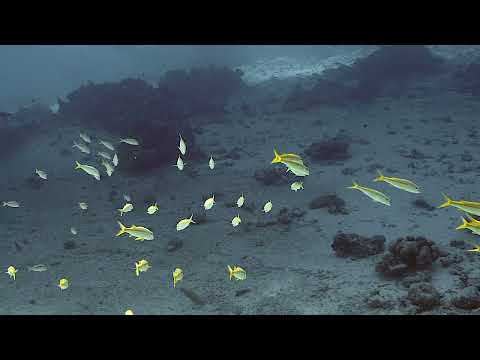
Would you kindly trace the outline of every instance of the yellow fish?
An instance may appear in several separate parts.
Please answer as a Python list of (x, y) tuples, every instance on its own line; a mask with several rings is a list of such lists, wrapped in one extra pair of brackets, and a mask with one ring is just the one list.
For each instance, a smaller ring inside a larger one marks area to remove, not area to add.
[(81, 210), (87, 210), (88, 208), (88, 204), (84, 202), (80, 202), (78, 203)]
[(137, 146), (139, 145), (139, 141), (135, 139), (131, 138), (124, 138), (126, 139), (122, 139), (121, 138), (120, 143), (130, 144), (129, 145)]
[(115, 151), (115, 149), (111, 143), (106, 141), (100, 140), (99, 143), (101, 144), (111, 151)]
[(467, 241), (470, 243), (474, 246), (474, 249), (468, 250), (466, 251), (471, 252), (479, 252), (480, 254), (480, 245), (477, 244), (471, 241)]
[(178, 168), (178, 170), (182, 171), (183, 170), (185, 165), (186, 165), (186, 162), (185, 164), (180, 156), (178, 156), (177, 162), (174, 166)]
[(390, 206), (391, 204), (389, 197), (382, 193), (376, 190), (365, 187), (359, 185), (355, 182), (353, 182), (353, 186), (347, 187), (349, 189), (356, 189), (360, 191), (372, 199), (373, 201), (381, 203), (385, 205)]
[(288, 153), (280, 154), (274, 149), (274, 153), (275, 157), (271, 162), (273, 164), (278, 163), (282, 163), (287, 166), (287, 172), (289, 171), (293, 173), (294, 175), (303, 177), (309, 175), (309, 169), (304, 165), (303, 161), (300, 156), (292, 153)]
[(228, 265), (227, 266), (229, 273), (229, 277), (231, 281), (233, 276), (234, 279), (235, 277), (235, 280), (245, 280), (246, 278), (246, 271), (240, 267), (234, 266), (233, 267), (233, 268)]
[(13, 277), (13, 280), (16, 280), (16, 273), (19, 271), (13, 266), (9, 266), (6, 272), (12, 279)]
[(155, 214), (158, 210), (159, 208), (157, 203), (155, 203), (155, 204), (148, 207), (147, 212), (150, 216), (151, 215)]
[(210, 210), (213, 206), (214, 205), (216, 204), (214, 198), (214, 194), (212, 197), (207, 199), (206, 201), (205, 199), (204, 206), (205, 210)]
[(47, 180), (48, 176), (46, 172), (42, 170), (36, 169), (35, 170), (36, 174), (42, 179)]
[(62, 290), (64, 290), (68, 289), (69, 285), (69, 281), (67, 279), (63, 278), (64, 279), (59, 280), (59, 282), (57, 286)]
[(119, 161), (117, 153), (115, 153), (112, 161), (115, 167), (118, 166)]
[(91, 143), (91, 139), (87, 134), (81, 133), (79, 135), (81, 139), (87, 143)]
[(103, 158), (107, 160), (111, 160), (112, 159), (111, 155), (103, 151), (100, 151), (96, 153), (98, 154), (98, 155)]
[(129, 212), (133, 210), (133, 205), (130, 203), (126, 203), (123, 207), (122, 209), (117, 209), (120, 213), (122, 217), (124, 212), (125, 213)]
[(438, 206), (438, 208), (443, 208), (451, 206), (455, 207), (467, 213), (469, 213), (475, 215), (480, 216), (480, 202), (460, 201), (454, 201), (444, 194), (442, 194), (446, 201), (446, 202)]
[(74, 145), (71, 147), (75, 147), (77, 148), (83, 153), (90, 154), (91, 152), (89, 148), (84, 144), (79, 144), (75, 142), (74, 141)]
[(243, 194), (238, 198), (237, 203), (237, 207), (239, 207), (239, 208), (243, 206), (245, 201), (244, 195)]
[(456, 230), (466, 229), (471, 230), (474, 234), (479, 235), (480, 235), (480, 221), (477, 220), (469, 216), (470, 222), (469, 222), (464, 218), (463, 217), (461, 218), (463, 223), (456, 228)]
[(20, 204), (16, 201), (9, 201), (5, 202), (4, 200), (3, 205), (4, 207), (19, 208), (20, 206)]
[(121, 223), (117, 221), (120, 227), (120, 228), (119, 232), (115, 235), (118, 237), (125, 233), (129, 234), (129, 237), (135, 237), (135, 240), (140, 241), (148, 240), (152, 240), (154, 239), (154, 235), (152, 231), (144, 227), (140, 227), (133, 225), (132, 226), (128, 228), (126, 227)]
[(47, 266), (42, 264), (38, 264), (36, 265), (30, 266), (28, 267), (28, 271), (37, 272), (43, 272), (48, 270)]
[(291, 184), (291, 190), (296, 192), (301, 189), (304, 189), (303, 184), (303, 182), (295, 182)]
[(188, 227), (191, 223), (195, 224), (195, 222), (193, 220), (193, 213), (190, 218), (186, 218), (179, 221), (176, 226), (176, 230), (179, 231), (183, 230)]
[(127, 309), (129, 310), (126, 310), (124, 314), (127, 315), (134, 315), (133, 311), (131, 309)]
[(80, 169), (84, 171), (88, 174), (92, 176), (97, 180), (99, 181), (100, 179), (100, 174), (98, 170), (94, 167), (89, 165), (83, 165), (76, 161), (76, 165), (75, 170)]
[(182, 155), (185, 155), (186, 151), (186, 144), (183, 139), (181, 135), (182, 134), (179, 134), (180, 138), (180, 141), (178, 149), (179, 149)]
[(135, 266), (135, 271), (137, 278), (140, 274), (140, 272), (144, 272), (148, 271), (151, 267), (148, 262), (148, 261), (143, 259), (138, 262), (138, 264), (136, 261)]
[(399, 189), (412, 193), (419, 193), (421, 192), (419, 188), (416, 184), (411, 181), (404, 179), (393, 177), (387, 177), (382, 174), (380, 170), (377, 170), (379, 176), (372, 181), (377, 182), (383, 181)]
[(271, 201), (268, 201), (264, 206), (263, 211), (266, 213), (270, 212), (273, 206)]
[(173, 284), (174, 288), (176, 287), (176, 283), (182, 280), (183, 280), (183, 275), (184, 277), (183, 270), (179, 268), (176, 268), (173, 273)]
[(237, 227), (241, 222), (241, 219), (238, 213), (237, 216), (236, 216), (232, 219), (231, 223), (233, 227)]
[(283, 163), (294, 162), (303, 165), (303, 161), (300, 156), (292, 153), (288, 153), (280, 154), (274, 148), (274, 153), (275, 157), (274, 158), (271, 162), (271, 164), (279, 163)]

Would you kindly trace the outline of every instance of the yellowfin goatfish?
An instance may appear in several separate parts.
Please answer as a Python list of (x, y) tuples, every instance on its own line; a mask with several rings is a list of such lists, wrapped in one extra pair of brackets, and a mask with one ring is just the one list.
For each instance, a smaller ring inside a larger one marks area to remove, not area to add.
[(35, 168), (35, 173), (42, 179), (47, 180), (48, 176), (46, 172), (42, 170), (36, 169)]
[(74, 141), (74, 145), (71, 147), (75, 147), (79, 149), (82, 153), (89, 154), (91, 153), (90, 149), (84, 144), (79, 144), (75, 142)]
[(132, 225), (132, 226), (127, 228), (121, 223), (117, 221), (120, 227), (120, 229), (116, 235), (117, 237), (120, 236), (125, 233), (129, 234), (129, 237), (135, 237), (135, 240), (140, 241), (148, 240), (152, 240), (154, 239), (154, 235), (152, 231), (144, 227)]
[(91, 139), (90, 138), (87, 134), (81, 133), (79, 135), (81, 139), (87, 143), (91, 143)]
[(148, 262), (148, 261), (143, 259), (138, 262), (138, 264), (136, 261), (135, 266), (135, 271), (137, 278), (140, 274), (140, 272), (144, 272), (148, 271), (151, 267)]
[(404, 179), (393, 177), (387, 177), (382, 174), (380, 170), (377, 170), (379, 176), (373, 180), (376, 182), (378, 182), (382, 181), (387, 183), (399, 189), (412, 193), (419, 193), (421, 192), (419, 188), (416, 184), (411, 181)]
[(467, 213), (469, 213), (475, 215), (480, 216), (480, 202), (460, 201), (454, 201), (444, 194), (442, 194), (446, 201), (446, 202), (438, 206), (438, 208), (443, 208), (451, 206), (455, 207)]
[(353, 182), (353, 186), (347, 187), (349, 189), (356, 189), (360, 191), (372, 199), (373, 201), (381, 203), (385, 205), (390, 206), (391, 204), (389, 197), (382, 193), (376, 190), (365, 187), (359, 185), (355, 182)]
[(102, 151), (99, 151), (97, 154), (101, 157), (105, 159), (110, 160), (112, 159), (110, 154), (107, 153)]
[(464, 217), (461, 218), (463, 223), (456, 228), (456, 230), (467, 229), (471, 231), (475, 234), (478, 235), (480, 235), (480, 221), (477, 220), (471, 217), (469, 217), (470, 222), (469, 220), (468, 222)]
[(76, 165), (75, 170), (80, 169), (92, 176), (97, 180), (100, 181), (100, 174), (98, 170), (94, 167), (89, 165), (83, 165), (76, 161)]
[(102, 165), (105, 167), (107, 175), (110, 177), (111, 177), (114, 171), (114, 167), (108, 161), (102, 160)]
[(236, 280), (245, 280), (246, 278), (246, 271), (240, 267), (235, 266), (234, 265), (232, 269), (229, 264), (227, 267), (229, 272), (229, 277), (231, 281), (233, 277)]
[(6, 274), (7, 274), (12, 278), (14, 279), (12, 280), (16, 280), (16, 273), (19, 271), (13, 266), (9, 266), (6, 272)]
[(179, 231), (183, 230), (188, 227), (191, 223), (195, 223), (193, 220), (193, 213), (190, 218), (186, 218), (179, 221), (176, 226), (176, 230)]
[(138, 140), (131, 138), (124, 138), (126, 139), (122, 139), (121, 138), (120, 143), (130, 144), (128, 145), (138, 146), (139, 144)]
[(288, 153), (280, 154), (274, 149), (274, 153), (275, 157), (271, 162), (273, 164), (278, 163), (282, 163), (287, 166), (287, 172), (291, 171), (294, 175), (303, 177), (309, 175), (309, 169), (304, 165), (303, 161), (300, 156), (292, 153)]
[(127, 315), (134, 315), (133, 311), (131, 309), (127, 309), (129, 310), (126, 310), (124, 314)]
[(184, 275), (183, 272), (183, 270), (179, 268), (176, 268), (173, 273), (173, 284), (174, 288), (176, 287), (176, 283), (182, 280)]
[(20, 205), (17, 201), (7, 201), (5, 202), (4, 200), (3, 205), (5, 207), (17, 208), (21, 206)]
[(108, 149), (112, 151), (115, 151), (115, 149), (113, 145), (109, 142), (101, 140), (100, 139), (99, 143), (104, 146)]
[(179, 134), (180, 138), (180, 141), (178, 149), (179, 149), (182, 155), (185, 155), (186, 151), (186, 144), (183, 139), (181, 135), (182, 134)]

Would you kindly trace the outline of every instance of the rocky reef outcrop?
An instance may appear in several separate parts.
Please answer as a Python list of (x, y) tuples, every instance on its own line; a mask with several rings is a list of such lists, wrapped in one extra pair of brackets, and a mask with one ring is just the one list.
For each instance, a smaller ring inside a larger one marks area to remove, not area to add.
[(376, 271), (392, 277), (407, 275), (407, 273), (427, 269), (443, 254), (433, 241), (422, 237), (406, 236), (408, 237), (396, 239), (389, 247), (389, 253), (385, 255), (376, 266)]
[(340, 232), (335, 235), (333, 243), (331, 245), (337, 256), (343, 257), (362, 258), (382, 253), (384, 252), (385, 237), (380, 235), (374, 236), (370, 238), (353, 233), (348, 234), (346, 233)]
[(119, 154), (124, 160), (120, 165), (120, 169), (138, 172), (174, 163), (176, 159), (179, 132), (188, 143), (190, 158), (195, 157), (196, 148), (193, 129), (189, 119), (197, 115), (222, 112), (230, 96), (244, 86), (241, 72), (212, 66), (207, 68), (194, 68), (188, 71), (178, 70), (166, 72), (155, 87), (143, 80), (129, 78), (119, 82), (98, 84), (90, 83), (84, 85), (69, 94), (66, 101), (59, 101), (59, 118), (91, 128), (102, 128), (119, 137), (134, 137), (139, 139), (143, 145), (133, 153)]
[(316, 79), (315, 84), (307, 88), (300, 84), (291, 91), (284, 104), (284, 111), (296, 111), (323, 104), (336, 105), (352, 102), (368, 102), (379, 96), (387, 94), (397, 94), (403, 91), (412, 79), (419, 78), (438, 73), (442, 70), (443, 61), (440, 57), (433, 55), (427, 47), (419, 45), (394, 45), (390, 46), (382, 46), (368, 56), (358, 59), (351, 66), (343, 65), (326, 71)]

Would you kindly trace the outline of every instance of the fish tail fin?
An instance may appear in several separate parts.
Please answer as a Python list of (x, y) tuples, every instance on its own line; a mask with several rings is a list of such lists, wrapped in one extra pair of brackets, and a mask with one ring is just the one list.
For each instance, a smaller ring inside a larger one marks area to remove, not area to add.
[(118, 225), (119, 223), (120, 229), (116, 235), (117, 237), (125, 233), (126, 228), (121, 222), (117, 221)]
[(233, 269), (229, 266), (231, 265), (227, 265), (229, 273), (229, 279), (231, 280), (233, 276)]
[(76, 164), (75, 170), (81, 168), (81, 164), (77, 161), (74, 163), (76, 163), (75, 166)]
[(385, 178), (381, 171), (378, 169), (377, 168), (377, 172), (379, 176), (378, 177), (374, 179), (374, 183), (375, 182), (383, 181)]
[(465, 218), (462, 217), (462, 222), (464, 222), (455, 229), (458, 230), (465, 229), (467, 227), (468, 223)]
[(3, 205), (3, 207), (7, 206), (7, 202), (3, 201), (2, 207)]
[(444, 196), (445, 202), (437, 207), (438, 208), (442, 208), (450, 206), (452, 203), (452, 199), (451, 199), (446, 195), (443, 193), (442, 194), (443, 198)]
[(355, 181), (351, 181), (353, 182), (353, 185), (346, 188), (351, 189), (357, 189), (359, 187), (358, 183), (355, 182)]
[(139, 275), (139, 267), (137, 263), (135, 265), (135, 271), (137, 278)]
[(193, 213), (192, 213), (190, 218), (189, 218), (191, 223), (197, 224), (196, 223), (194, 220), (193, 222), (193, 218)]
[(271, 162), (272, 164), (281, 162), (281, 157), (279, 153), (278, 153), (276, 149), (273, 150), (275, 156), (274, 158)]

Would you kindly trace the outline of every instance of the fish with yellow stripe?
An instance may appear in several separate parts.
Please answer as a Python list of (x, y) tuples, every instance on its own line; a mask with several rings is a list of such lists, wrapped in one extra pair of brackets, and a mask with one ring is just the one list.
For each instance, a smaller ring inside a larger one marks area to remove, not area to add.
[(369, 188), (361, 186), (354, 181), (353, 180), (353, 185), (349, 187), (346, 188), (351, 189), (355, 189), (360, 191), (376, 202), (378, 202), (388, 206), (391, 206), (391, 202), (388, 196), (376, 190)]
[(472, 217), (467, 213), (466, 216), (468, 217), (469, 221), (467, 221), (464, 217), (460, 218), (462, 219), (462, 224), (457, 227), (456, 230), (467, 229), (471, 231), (476, 235), (480, 235), (480, 221)]
[(411, 193), (415, 193), (417, 194), (421, 192), (420, 189), (416, 184), (409, 180), (400, 178), (384, 176), (380, 170), (377, 170), (379, 176), (372, 181), (377, 182), (385, 182), (397, 188)]
[(303, 177), (309, 175), (309, 171), (303, 162), (303, 161), (299, 155), (291, 153), (287, 153), (279, 154), (275, 148), (274, 151), (274, 160), (273, 158), (270, 164), (281, 163), (287, 166), (287, 172), (291, 171), (294, 175)]
[(466, 201), (461, 200), (459, 201), (453, 200), (446, 195), (442, 193), (443, 196), (445, 200), (445, 202), (437, 207), (438, 208), (443, 208), (452, 206), (467, 213), (475, 215), (480, 216), (480, 202), (476, 202)]

